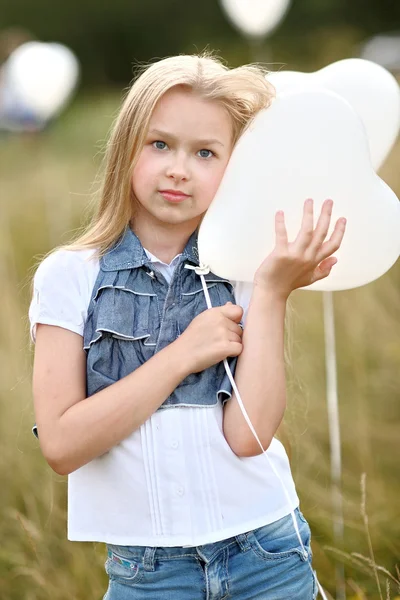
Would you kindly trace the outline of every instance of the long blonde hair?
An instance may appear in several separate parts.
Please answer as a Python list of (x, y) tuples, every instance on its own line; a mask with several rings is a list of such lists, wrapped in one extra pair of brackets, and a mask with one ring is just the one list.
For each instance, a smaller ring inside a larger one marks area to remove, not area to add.
[(128, 92), (112, 128), (106, 148), (102, 168), (103, 173), (98, 194), (99, 199), (96, 211), (89, 226), (72, 243), (62, 248), (72, 250), (96, 248), (99, 256), (105, 253), (120, 236), (132, 218), (135, 200), (131, 189), (131, 177), (144, 143), (153, 111), (158, 101), (167, 91), (176, 86), (185, 86), (204, 99), (220, 103), (228, 112), (232, 120), (234, 144), (259, 110), (268, 107), (274, 95), (274, 88), (266, 79), (267, 70), (257, 65), (246, 65), (230, 69), (208, 51), (197, 55), (182, 55), (170, 57), (141, 67), (138, 75)]

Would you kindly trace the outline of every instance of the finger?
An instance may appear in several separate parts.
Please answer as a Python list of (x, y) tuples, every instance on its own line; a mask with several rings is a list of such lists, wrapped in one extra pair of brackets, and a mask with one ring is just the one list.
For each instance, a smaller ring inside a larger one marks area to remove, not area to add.
[(316, 260), (320, 262), (327, 258), (339, 249), (342, 242), (346, 227), (347, 222), (345, 218), (341, 218), (336, 222), (334, 230), (329, 240), (323, 243), (317, 255)]
[(232, 333), (234, 333), (240, 337), (241, 338), (243, 334), (243, 329), (237, 324), (232, 322), (231, 321), (232, 325), (229, 329)]
[(313, 283), (319, 280), (327, 277), (330, 273), (332, 268), (337, 262), (337, 257), (330, 257), (323, 261), (322, 261), (314, 271), (311, 283)]
[(287, 233), (285, 222), (284, 211), (277, 211), (275, 215), (275, 225), (276, 247), (278, 249), (286, 249), (288, 244)]
[(300, 251), (305, 251), (309, 246), (313, 236), (314, 226), (314, 218), (313, 199), (307, 199), (304, 203), (303, 212), (303, 216), (300, 230), (293, 244), (295, 250)]
[(223, 315), (228, 319), (232, 321), (239, 322), (241, 319), (243, 315), (244, 310), (243, 309), (240, 305), (232, 304), (233, 303), (228, 303), (220, 307), (220, 309)]
[(317, 222), (313, 235), (313, 239), (310, 247), (314, 250), (317, 251), (323, 243), (327, 235), (329, 229), (333, 207), (333, 202), (330, 198), (324, 201), (322, 206), (320, 215)]
[(230, 354), (227, 356), (230, 357), (239, 356), (241, 353), (243, 349), (243, 346), (241, 342), (232, 341), (231, 343), (230, 341), (230, 346), (229, 350)]
[(229, 337), (230, 338), (228, 338), (230, 342), (242, 343), (242, 337), (239, 335), (233, 332), (230, 332)]
[(236, 331), (238, 327), (240, 328), (239, 324), (242, 318), (244, 312), (240, 312), (233, 315), (224, 315), (227, 320), (227, 321), (226, 325), (231, 329)]

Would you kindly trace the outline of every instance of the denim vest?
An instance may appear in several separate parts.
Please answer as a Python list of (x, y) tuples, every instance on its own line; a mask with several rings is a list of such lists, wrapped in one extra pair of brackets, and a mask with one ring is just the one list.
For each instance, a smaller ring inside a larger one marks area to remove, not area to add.
[[(92, 395), (131, 373), (156, 353), (178, 338), (185, 330), (194, 318), (207, 308), (200, 277), (194, 270), (185, 268), (185, 263), (199, 266), (197, 242), (197, 229), (190, 237), (183, 252), (180, 256), (169, 285), (160, 272), (153, 270), (151, 262), (147, 256), (139, 239), (128, 227), (118, 241), (100, 260), (100, 270), (94, 286), (84, 329), (84, 348), (87, 354), (87, 396)], [(163, 403), (159, 409), (187, 406), (206, 407), (228, 400), (233, 391), (222, 361), (200, 372), (189, 374)], [(213, 307), (224, 305), (227, 301), (235, 302), (232, 282), (210, 273), (204, 275)], [(233, 375), (238, 357), (230, 357), (228, 361)]]
[[(152, 264), (147, 256), (139, 239), (129, 227), (118, 241), (100, 260), (100, 270), (93, 288), (84, 330), (84, 348), (87, 354), (87, 396), (91, 396), (132, 372), (157, 352), (178, 338), (197, 315), (207, 309), (205, 297), (200, 277), (194, 270), (185, 268), (185, 263), (199, 266), (197, 242), (197, 229), (190, 237), (176, 267), (170, 285), (161, 274), (152, 268)], [(188, 375), (158, 409), (186, 406), (214, 406), (218, 401), (225, 402), (231, 397), (232, 387), (222, 361), (200, 372)], [(204, 275), (213, 308), (229, 301), (236, 304), (232, 282), (211, 273)], [(237, 357), (227, 358), (233, 377), (235, 372)], [(36, 423), (31, 430), (39, 438)]]

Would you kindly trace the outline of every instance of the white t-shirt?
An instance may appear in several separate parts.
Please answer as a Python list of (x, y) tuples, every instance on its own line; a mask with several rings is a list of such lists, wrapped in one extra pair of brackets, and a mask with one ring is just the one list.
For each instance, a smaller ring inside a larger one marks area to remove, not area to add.
[[(224, 436), (222, 426), (223, 412), (222, 403), (209, 407), (183, 407), (157, 411), (138, 429), (102, 456), (91, 461), (68, 476), (68, 539), (74, 541), (96, 541), (119, 545), (164, 546), (195, 546), (218, 541), (270, 523), (288, 514), (299, 505), (287, 455), (282, 444), (275, 437), (267, 451), (269, 459), (274, 465), (290, 497), (289, 506), (281, 484), (265, 456), (239, 457), (233, 453)], [(33, 342), (37, 323), (54, 325), (68, 329), (82, 335), (92, 291), (99, 269), (99, 263), (92, 250), (80, 251), (59, 250), (45, 259), (38, 268), (34, 280), (34, 291), (29, 313)], [(244, 325), (253, 285), (241, 282), (233, 282), (235, 290), (235, 299), (244, 309)], [(170, 282), (179, 255), (167, 265), (145, 250), (153, 265)]]

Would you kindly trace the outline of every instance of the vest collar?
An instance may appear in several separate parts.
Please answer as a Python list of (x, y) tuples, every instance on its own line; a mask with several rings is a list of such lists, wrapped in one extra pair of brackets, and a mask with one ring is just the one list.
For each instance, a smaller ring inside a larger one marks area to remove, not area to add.
[[(117, 270), (137, 268), (143, 265), (150, 265), (151, 261), (147, 256), (139, 239), (128, 225), (123, 234), (110, 250), (101, 258), (101, 267), (103, 271), (113, 271)], [(181, 261), (186, 260), (190, 261), (198, 266), (199, 264), (198, 247), (197, 242), (198, 232), (197, 228), (191, 235), (182, 253)]]

